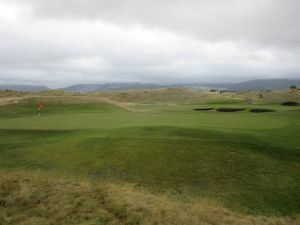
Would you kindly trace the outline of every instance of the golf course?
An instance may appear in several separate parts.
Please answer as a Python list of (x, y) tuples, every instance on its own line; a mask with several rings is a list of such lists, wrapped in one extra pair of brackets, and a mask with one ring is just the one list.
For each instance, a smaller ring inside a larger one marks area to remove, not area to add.
[[(85, 94), (79, 95), (71, 94), (43, 93), (18, 96), (1, 96), (0, 113), (0, 224), (167, 224), (300, 224), (300, 105), (286, 106), (281, 103), (287, 101), (300, 102), (300, 90), (263, 93), (263, 99), (259, 98), (259, 93), (204, 93), (196, 91), (176, 89), (155, 90)], [(41, 101), (44, 105), (39, 117), (37, 106)], [(65, 211), (58, 216), (58, 211)]]

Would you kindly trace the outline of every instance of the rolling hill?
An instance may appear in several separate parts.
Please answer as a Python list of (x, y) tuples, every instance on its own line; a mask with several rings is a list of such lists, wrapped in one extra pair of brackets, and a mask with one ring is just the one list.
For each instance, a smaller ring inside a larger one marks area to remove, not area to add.
[[(214, 89), (235, 91), (250, 90), (273, 90), (286, 89), (293, 85), (300, 86), (300, 80), (280, 79), (261, 79), (257, 80), (252, 80), (236, 83), (189, 83), (171, 84), (167, 85), (163, 84), (153, 83), (126, 82), (122, 83), (112, 83), (90, 84), (77, 84), (58, 89), (69, 92), (78, 92), (83, 93), (103, 91), (121, 90), (140, 89), (154, 89), (176, 87), (181, 87), (195, 89), (205, 90)], [(51, 90), (57, 90), (55, 89), (51, 89), (45, 86), (37, 85), (0, 85), (0, 90), (11, 90), (23, 92), (35, 92)]]
[(63, 88), (66, 91), (79, 92), (83, 93), (100, 91), (115, 90), (142, 89), (153, 89), (171, 87), (181, 87), (197, 89), (214, 89), (212, 88), (221, 89), (225, 89), (233, 91), (250, 90), (273, 90), (286, 89), (293, 85), (300, 86), (300, 80), (280, 79), (260, 79), (256, 80), (251, 80), (243, 82), (235, 83), (194, 83), (176, 84), (166, 85), (150, 83), (115, 83), (93, 84), (78, 84)]

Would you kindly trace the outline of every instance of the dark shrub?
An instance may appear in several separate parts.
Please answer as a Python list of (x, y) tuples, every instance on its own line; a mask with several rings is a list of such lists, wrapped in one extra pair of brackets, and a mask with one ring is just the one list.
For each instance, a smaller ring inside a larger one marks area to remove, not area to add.
[(219, 92), (220, 94), (230, 92), (226, 90), (223, 90)]

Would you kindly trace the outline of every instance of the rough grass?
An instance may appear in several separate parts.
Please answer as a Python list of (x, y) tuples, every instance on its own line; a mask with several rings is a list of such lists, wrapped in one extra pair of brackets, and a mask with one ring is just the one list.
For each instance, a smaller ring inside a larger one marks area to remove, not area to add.
[(7, 91), (1, 90), (0, 91), (0, 98), (13, 97), (20, 97), (25, 95), (28, 93), (14, 91), (10, 90), (5, 90)]
[(195, 203), (185, 203), (172, 200), (167, 197), (160, 195), (155, 195), (128, 184), (124, 184), (108, 182), (101, 182), (93, 183), (86, 181), (79, 181), (68, 178), (54, 178), (45, 174), (41, 175), (16, 172), (2, 172), (0, 174), (0, 224), (23, 225), (29, 225), (33, 224), (46, 225), (54, 224), (59, 225), (66, 225), (70, 224), (83, 225), (101, 224), (106, 225), (161, 225), (212, 225), (216, 224), (221, 225), (295, 225), (300, 223), (299, 217), (287, 218), (275, 218), (259, 216), (247, 216), (235, 213), (221, 207), (207, 202)]
[[(217, 92), (209, 92), (183, 88), (177, 87), (179, 88), (171, 88), (148, 90), (139, 90), (117, 91), (109, 91), (90, 93), (82, 94), (69, 92), (65, 92), (60, 90), (54, 90), (32, 93), (26, 93), (11, 91), (0, 91), (0, 98), (15, 97), (38, 97), (43, 96), (78, 97), (92, 97), (109, 99), (116, 102), (129, 103), (179, 103), (183, 104), (192, 103), (205, 103), (209, 102), (230, 103), (250, 103), (259, 104), (274, 103), (278, 104), (284, 102), (290, 101), (295, 102), (300, 102), (300, 90), (284, 90), (265, 92), (253, 91), (231, 92), (225, 92), (221, 93)], [(260, 97), (262, 94), (263, 98)]]
[[(251, 91), (231, 92), (227, 92), (222, 94), (222, 95), (227, 97), (228, 98), (240, 98), (244, 100), (248, 103), (257, 104), (267, 104), (265, 103), (279, 104), (283, 102), (288, 101), (300, 102), (300, 90), (278, 90), (274, 91), (270, 91), (270, 92), (265, 91), (259, 92), (261, 91)], [(263, 96), (261, 99), (261, 95)]]
[(100, 92), (88, 94), (90, 96), (104, 97), (120, 102), (143, 103), (194, 103), (215, 101), (222, 102), (227, 102), (229, 101), (235, 103), (239, 103), (244, 102), (244, 99), (238, 98), (239, 97), (223, 96), (217, 92), (206, 92), (197, 90), (189, 89), (179, 87), (177, 88), (172, 88), (149, 90), (136, 90), (108, 92)]
[[(231, 92), (222, 93), (216, 92), (209, 92), (182, 88), (173, 88), (150, 90), (136, 90), (108, 92), (104, 92), (90, 93), (86, 95), (93, 96), (104, 97), (120, 102), (143, 103), (188, 103), (205, 103), (210, 102), (229, 103), (250, 103), (259, 104), (274, 103), (278, 104), (285, 101), (291, 101), (300, 102), (300, 90), (282, 90), (267, 92), (253, 91)], [(262, 94), (263, 98), (260, 97)]]

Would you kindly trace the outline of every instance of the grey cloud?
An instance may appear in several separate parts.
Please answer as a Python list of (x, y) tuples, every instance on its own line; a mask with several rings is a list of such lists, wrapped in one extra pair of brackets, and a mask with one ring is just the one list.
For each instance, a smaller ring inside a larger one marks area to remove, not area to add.
[(184, 1), (174, 0), (149, 0), (145, 1), (135, 0), (16, 0), (8, 1), (0, 0), (0, 3), (17, 8), (17, 16), (0, 17), (0, 83), (41, 83), (56, 86), (61, 86), (74, 83), (124, 81), (159, 82), (169, 83), (184, 82), (238, 81), (255, 78), (272, 78), (283, 77), (300, 78), (300, 32), (298, 28), (300, 1), (296, 0), (188, 0)]
[(18, 0), (29, 4), (33, 7), (33, 11), (36, 16), (42, 18), (56, 18), (89, 19), (95, 20), (99, 19), (119, 24), (140, 24), (149, 28), (158, 27), (189, 35), (193, 35), (194, 37), (211, 41), (230, 40), (244, 40), (265, 44), (280, 45), (289, 46), (300, 45), (300, 29), (298, 29), (300, 18), (299, 10), (300, 8), (300, 1), (296, 0), (226, 0), (187, 0), (183, 1), (177, 0), (149, 0), (145, 1), (135, 0), (71, 0), (53, 0), (49, 1), (31, 0)]

